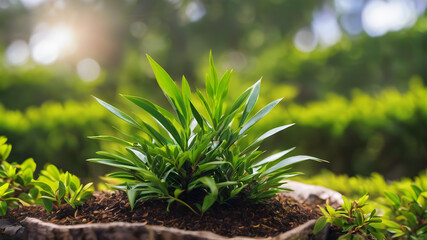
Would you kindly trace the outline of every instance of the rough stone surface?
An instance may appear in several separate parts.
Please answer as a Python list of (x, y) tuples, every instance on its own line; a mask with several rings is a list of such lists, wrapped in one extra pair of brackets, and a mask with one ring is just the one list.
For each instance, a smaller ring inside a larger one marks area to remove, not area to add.
[(342, 195), (339, 193), (330, 189), (326, 188), (322, 186), (312, 185), (302, 183), (294, 181), (288, 181), (285, 186), (285, 187), (294, 191), (282, 193), (284, 195), (292, 197), (297, 200), (302, 201), (306, 201), (310, 203), (324, 202), (328, 201), (328, 204), (335, 208), (339, 207), (342, 203)]
[(12, 224), (9, 220), (5, 219), (0, 219), (0, 239), (10, 240), (15, 239), (23, 239), (24, 233), (24, 227), (18, 223)]

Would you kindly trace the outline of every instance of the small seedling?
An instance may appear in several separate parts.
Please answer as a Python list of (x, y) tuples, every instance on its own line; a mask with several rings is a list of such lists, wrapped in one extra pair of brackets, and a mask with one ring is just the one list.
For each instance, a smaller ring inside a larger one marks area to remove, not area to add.
[(37, 181), (34, 181), (34, 184), (39, 188), (41, 195), (42, 202), (46, 210), (50, 212), (54, 205), (59, 206), (65, 202), (71, 205), (74, 209), (85, 201), (91, 197), (93, 192), (92, 183), (89, 183), (83, 186), (80, 182), (79, 178), (67, 172), (64, 173), (59, 171), (54, 165), (47, 165), (45, 169), (41, 171), (40, 176)]
[(33, 159), (27, 159), (21, 164), (6, 162), (13, 147), (9, 144), (6, 144), (7, 138), (0, 136), (0, 207), (0, 215), (2, 216), (6, 214), (8, 207), (17, 207), (19, 204), (26, 205), (35, 203), (38, 196), (38, 191), (32, 184), (34, 172), (36, 168), (36, 164)]
[(326, 209), (322, 207), (319, 207), (323, 214), (323, 216), (318, 219), (315, 225), (313, 233), (316, 234), (321, 230), (329, 223), (339, 227), (345, 233), (338, 238), (341, 240), (346, 240), (371, 239), (371, 235), (377, 239), (381, 240), (385, 238), (385, 236), (382, 232), (382, 226), (379, 224), (383, 221), (377, 216), (375, 216), (376, 212), (375, 208), (371, 213), (365, 214), (363, 209), (368, 198), (368, 195), (365, 195), (358, 200), (351, 202), (343, 195), (343, 202), (342, 207), (336, 210), (327, 204)]

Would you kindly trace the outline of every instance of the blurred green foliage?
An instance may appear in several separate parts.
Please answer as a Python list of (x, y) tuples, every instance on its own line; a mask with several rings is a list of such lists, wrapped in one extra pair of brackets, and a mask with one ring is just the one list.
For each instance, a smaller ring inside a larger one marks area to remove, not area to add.
[(366, 194), (369, 194), (369, 198), (368, 202), (371, 208), (367, 210), (379, 209), (381, 215), (385, 214), (387, 211), (389, 203), (386, 199), (384, 192), (389, 192), (398, 193), (405, 192), (405, 189), (410, 190), (412, 189), (412, 185), (424, 186), (427, 182), (427, 169), (426, 169), (419, 172), (419, 174), (413, 178), (403, 178), (392, 181), (387, 181), (380, 173), (371, 173), (371, 175), (367, 177), (358, 175), (354, 176), (350, 176), (343, 174), (335, 174), (327, 170), (322, 170), (320, 173), (310, 177), (306, 176), (298, 177), (293, 180), (295, 180), (309, 184), (324, 186), (339, 192), (347, 197), (352, 199), (357, 198)]
[(338, 44), (326, 49), (320, 49), (307, 53), (299, 52), (287, 38), (272, 44), (263, 47), (263, 51), (258, 54), (249, 54), (247, 64), (241, 71), (242, 78), (252, 79), (262, 74), (264, 78), (277, 84), (287, 83), (296, 86), (300, 92), (297, 100), (306, 102), (324, 98), (332, 92), (349, 97), (355, 88), (371, 94), (380, 91), (383, 87), (393, 86), (403, 91), (407, 89), (407, 83), (409, 79), (416, 75), (421, 77), (425, 84), (427, 77), (427, 72), (423, 63), (427, 61), (426, 53), (427, 31), (427, 18), (423, 16), (412, 29), (391, 33), (381, 37), (371, 38), (362, 35), (357, 38), (344, 37)]
[(281, 109), (272, 112), (272, 117), (266, 120), (265, 127), (279, 123), (289, 123), (293, 122), (297, 124), (283, 140), (276, 136), (268, 145), (272, 148), (285, 144), (296, 144), (299, 151), (309, 153), (332, 162), (326, 166), (338, 173), (357, 174), (368, 174), (375, 171), (386, 175), (389, 179), (398, 176), (415, 176), (419, 170), (427, 167), (427, 148), (425, 144), (427, 140), (427, 133), (423, 130), (427, 121), (427, 89), (417, 77), (410, 81), (409, 90), (405, 93), (401, 93), (395, 88), (388, 88), (373, 96), (364, 93), (360, 91), (354, 91), (351, 99), (334, 94), (328, 96), (326, 100), (313, 102), (303, 105), (295, 103), (280, 106)]
[(81, 101), (89, 99), (90, 95), (96, 91), (99, 84), (103, 82), (103, 77), (94, 82), (86, 83), (78, 77), (74, 75), (74, 69), (70, 69), (65, 67), (58, 67), (54, 69), (48, 67), (40, 66), (5, 67), (0, 60), (0, 63), (0, 95), (0, 103), (9, 110), (24, 110), (28, 107), (33, 106), (39, 106), (48, 101), (64, 102), (71, 99), (75, 101)]
[(11, 159), (25, 159), (32, 155), (35, 159), (39, 166), (43, 166), (46, 162), (52, 163), (62, 168), (77, 172), (82, 176), (87, 176), (91, 173), (96, 173), (94, 169), (90, 170), (83, 161), (92, 154), (92, 151), (99, 148), (99, 144), (86, 138), (89, 135), (93, 135), (99, 132), (108, 121), (106, 118), (106, 114), (99, 106), (94, 103), (79, 103), (70, 101), (63, 104), (52, 102), (48, 102), (39, 107), (29, 107), (25, 111), (9, 110), (0, 105), (0, 133), (8, 137), (10, 142), (14, 144), (14, 150), (11, 154)]
[[(204, 82), (209, 48), (218, 56), (217, 65), (219, 71), (234, 68), (229, 100), (237, 98), (235, 94), (247, 88), (250, 82), (263, 76), (263, 97), (258, 100), (262, 106), (284, 95), (284, 102), (266, 119), (264, 128), (253, 129), (260, 132), (272, 127), (294, 122), (296, 127), (264, 144), (269, 150), (297, 146), (298, 151), (330, 161), (329, 168), (339, 173), (370, 175), (374, 170), (389, 177), (413, 176), (427, 165), (426, 134), (426, 93), (427, 71), (424, 64), (427, 60), (427, 16), (421, 14), (413, 27), (373, 38), (363, 33), (358, 35), (344, 35), (340, 42), (330, 47), (319, 47), (307, 54), (296, 49), (293, 42), (296, 31), (311, 25), (313, 12), (327, 5), (332, 9), (335, 1), (287, 1), (283, 0), (265, 1), (192, 1), (188, 0), (162, 1), (151, 0), (133, 1), (98, 0), (94, 1), (69, 1), (63, 8), (47, 3), (33, 9), (26, 9), (20, 1), (7, 1), (10, 6), (0, 11), (0, 54), (4, 56), (10, 43), (19, 39), (29, 42), (38, 24), (42, 22), (52, 25), (61, 21), (76, 28), (76, 41), (81, 40), (79, 50), (71, 59), (61, 58), (53, 65), (41, 66), (31, 60), (19, 67), (8, 65), (4, 57), (0, 58), (0, 135), (6, 135), (15, 147), (14, 153), (19, 160), (33, 155), (38, 163), (51, 162), (71, 171), (77, 169), (87, 176), (92, 172), (83, 162), (99, 146), (85, 136), (99, 134), (104, 124), (111, 122), (99, 107), (93, 105), (90, 95), (98, 96), (120, 106), (115, 96), (120, 93), (142, 96), (166, 106), (166, 101), (156, 84), (144, 56), (147, 52), (160, 62), (170, 73), (173, 79), (181, 79), (181, 74), (185, 75), (192, 86), (201, 87)], [(83, 82), (76, 73), (76, 62), (88, 56), (97, 60), (103, 69), (101, 75), (95, 82)], [(203, 5), (204, 17), (192, 22), (187, 13), (188, 7), (194, 3)]]

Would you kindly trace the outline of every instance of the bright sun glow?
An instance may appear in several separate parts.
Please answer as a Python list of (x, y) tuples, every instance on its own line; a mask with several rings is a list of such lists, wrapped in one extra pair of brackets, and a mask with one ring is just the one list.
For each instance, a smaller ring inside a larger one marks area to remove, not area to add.
[(36, 62), (42, 64), (46, 65), (50, 64), (54, 62), (58, 59), (60, 55), (73, 48), (72, 44), (74, 40), (74, 36), (73, 31), (69, 26), (63, 23), (58, 23), (51, 27), (47, 26), (46, 24), (42, 24), (37, 27), (35, 32), (31, 38), (30, 42), (32, 57)]
[(36, 7), (40, 5), (46, 1), (44, 0), (21, 0), (21, 2), (26, 8), (31, 9)]

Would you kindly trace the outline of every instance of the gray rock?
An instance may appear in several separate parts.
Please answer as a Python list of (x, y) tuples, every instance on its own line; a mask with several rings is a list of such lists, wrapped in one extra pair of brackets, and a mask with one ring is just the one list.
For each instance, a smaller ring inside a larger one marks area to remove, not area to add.
[(294, 191), (289, 192), (285, 192), (281, 194), (288, 196), (300, 201), (306, 201), (310, 203), (323, 202), (323, 203), (328, 202), (328, 204), (335, 208), (339, 207), (343, 203), (341, 194), (337, 192), (322, 186), (312, 185), (302, 183), (294, 181), (288, 181), (284, 186)]

